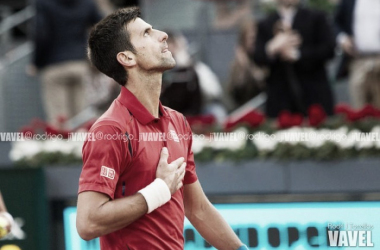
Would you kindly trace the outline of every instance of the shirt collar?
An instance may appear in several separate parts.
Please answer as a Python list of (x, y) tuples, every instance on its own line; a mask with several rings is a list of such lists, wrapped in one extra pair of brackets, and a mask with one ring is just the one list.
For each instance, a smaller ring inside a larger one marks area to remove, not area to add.
[[(129, 111), (141, 124), (145, 125), (155, 120), (158, 120), (158, 118), (155, 118), (141, 103), (134, 95), (133, 93), (129, 91), (126, 87), (121, 87), (121, 92), (117, 99), (122, 105), (126, 107)], [(159, 110), (160, 116), (167, 117), (168, 117), (168, 114), (160, 101), (159, 104)]]
[(279, 7), (278, 9), (278, 13), (280, 17), (282, 20), (283, 24), (288, 26), (288, 28), (291, 28), (294, 20), (294, 18), (297, 12), (297, 8), (295, 7), (286, 8), (282, 7)]

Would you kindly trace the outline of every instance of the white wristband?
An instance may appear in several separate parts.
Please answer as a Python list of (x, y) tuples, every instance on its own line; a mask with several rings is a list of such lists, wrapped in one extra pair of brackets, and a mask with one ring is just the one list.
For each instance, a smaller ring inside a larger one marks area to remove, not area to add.
[(12, 216), (12, 215), (7, 212), (1, 212), (0, 214), (2, 215), (9, 221), (10, 225), (13, 225), (14, 221), (14, 220)]
[(171, 193), (169, 188), (165, 182), (161, 179), (160, 178), (156, 178), (153, 182), (144, 188), (138, 191), (138, 193), (141, 193), (144, 197), (146, 201), (148, 208), (148, 213), (151, 213), (152, 211), (168, 202), (171, 198)]

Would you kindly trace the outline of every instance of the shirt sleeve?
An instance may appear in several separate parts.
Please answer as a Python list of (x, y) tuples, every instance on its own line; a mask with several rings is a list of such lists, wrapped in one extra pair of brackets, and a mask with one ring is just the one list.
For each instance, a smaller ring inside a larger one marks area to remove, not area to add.
[(86, 191), (93, 191), (103, 193), (107, 195), (113, 200), (115, 192), (120, 175), (130, 159), (130, 156), (127, 149), (129, 141), (123, 139), (125, 138), (119, 129), (115, 127), (107, 125), (100, 126), (89, 132), (89, 135), (83, 147), (83, 166), (79, 181), (79, 193)]
[(190, 126), (186, 120), (186, 127), (188, 130), (188, 134), (189, 138), (188, 143), (189, 143), (188, 150), (187, 162), (186, 171), (184, 179), (184, 185), (189, 184), (191, 184), (198, 180), (197, 174), (196, 173), (196, 169), (194, 159), (194, 155), (192, 149), (192, 140), (193, 140), (192, 136), (192, 132), (190, 128)]

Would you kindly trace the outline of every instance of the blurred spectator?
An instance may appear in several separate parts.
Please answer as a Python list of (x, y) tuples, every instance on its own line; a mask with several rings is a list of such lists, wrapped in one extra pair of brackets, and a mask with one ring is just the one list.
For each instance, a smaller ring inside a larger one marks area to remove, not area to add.
[(85, 104), (85, 100), (84, 81), (88, 72), (88, 65), (86, 59), (86, 47), (87, 33), (89, 28), (100, 20), (102, 16), (99, 12), (93, 0), (36, 0), (36, 15), (34, 41), (35, 45), (34, 65), (41, 71), (43, 99), (48, 122), (54, 125), (58, 124), (57, 117), (62, 116), (68, 118), (72, 117), (83, 109)]
[(95, 0), (95, 1), (97, 5), (104, 15), (108, 15), (115, 11), (116, 9), (131, 6), (137, 6), (139, 5), (139, 1), (137, 0)]
[(341, 0), (329, 0), (329, 2), (335, 6), (343, 1)]
[(340, 3), (337, 9), (335, 17), (336, 30), (337, 34), (337, 40), (344, 53), (345, 53), (340, 67), (338, 71), (338, 78), (346, 76), (349, 72), (349, 87), (353, 105), (356, 108), (362, 108), (367, 102), (379, 108), (380, 108), (380, 16), (380, 0), (375, 0), (371, 1), (365, 0), (345, 0)]
[(168, 43), (169, 49), (172, 53), (176, 61), (176, 66), (174, 69), (164, 72), (163, 79), (163, 85), (161, 97), (161, 100), (163, 104), (180, 112), (186, 115), (213, 114), (220, 122), (225, 117), (226, 113), (222, 105), (220, 104), (223, 93), (219, 80), (209, 67), (201, 61), (194, 60), (189, 52), (189, 47), (186, 39), (182, 34), (176, 33), (168, 32), (169, 36)]
[(258, 67), (249, 56), (254, 52), (257, 29), (256, 22), (250, 18), (241, 25), (238, 39), (238, 43), (235, 49), (235, 57), (231, 66), (230, 77), (227, 88), (228, 93), (239, 107), (263, 91), (264, 85), (264, 79), (266, 75), (266, 71), (263, 69)]
[(333, 115), (333, 96), (331, 88), (329, 84), (325, 67), (326, 61), (334, 56), (334, 52), (335, 42), (332, 27), (323, 13), (321, 12), (304, 8), (299, 5), (299, 0), (277, 0), (277, 11), (266, 18), (259, 24), (254, 57), (255, 62), (263, 66), (269, 66), (270, 73), (266, 81), (266, 91), (267, 95), (266, 110), (267, 117), (277, 117), (281, 111), (286, 110), (295, 113), (301, 113), (306, 115), (308, 107), (314, 104), (320, 104), (328, 115)]
[(99, 9), (102, 13), (105, 16), (110, 14), (116, 10), (116, 6), (114, 5), (113, 1), (109, 0), (95, 0), (96, 3)]
[(111, 78), (97, 70), (94, 66), (90, 68), (91, 73), (87, 76), (90, 77), (85, 81), (87, 82), (85, 92), (86, 90), (86, 106), (90, 106), (95, 108), (100, 115), (106, 111), (114, 100), (120, 93), (120, 85)]
[(216, 8), (216, 13), (213, 25), (214, 28), (219, 29), (228, 29), (238, 27), (246, 18), (250, 17), (252, 12), (251, 7), (251, 0), (217, 0), (214, 1)]
[(187, 43), (185, 39), (182, 35), (174, 35), (169, 33), (168, 46), (176, 62), (176, 66), (171, 70), (164, 72), (163, 77), (163, 82), (162, 91), (160, 99), (163, 104), (186, 115), (197, 115), (201, 113), (203, 101), (200, 86), (199, 79), (194, 68), (194, 66), (190, 56), (187, 50)]

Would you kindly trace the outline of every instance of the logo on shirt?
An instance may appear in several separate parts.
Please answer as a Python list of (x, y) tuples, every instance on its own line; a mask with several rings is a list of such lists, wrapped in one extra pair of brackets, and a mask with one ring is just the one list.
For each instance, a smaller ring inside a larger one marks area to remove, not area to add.
[(101, 171), (100, 175), (113, 180), (115, 176), (115, 170), (111, 168), (105, 167), (107, 166), (103, 166), (101, 167)]
[(173, 141), (178, 142), (179, 142), (179, 138), (175, 131), (173, 130), (169, 130), (170, 136)]

